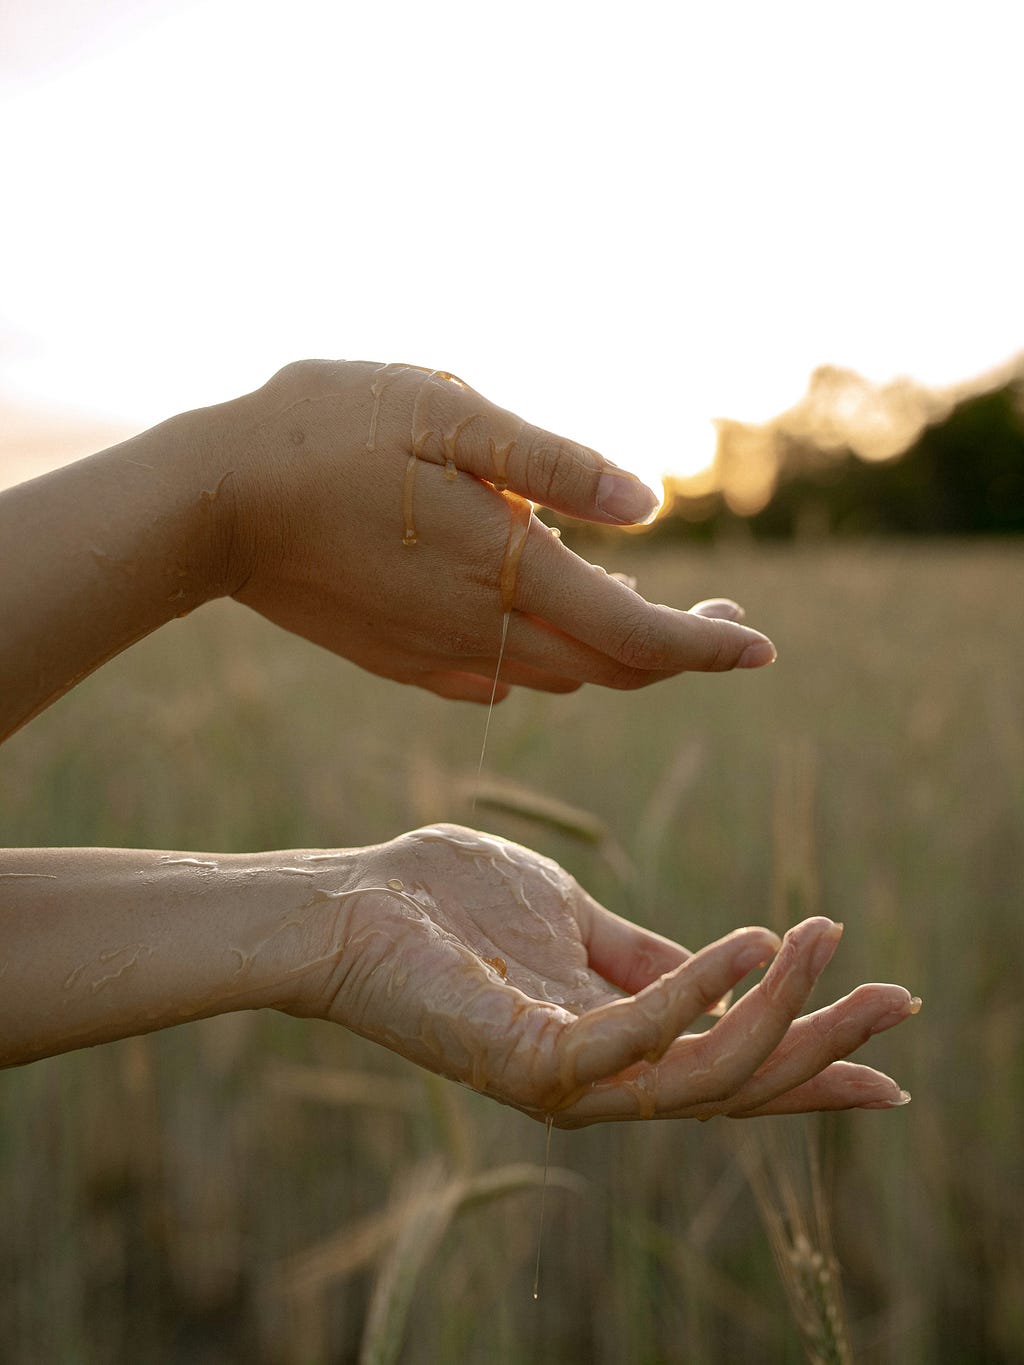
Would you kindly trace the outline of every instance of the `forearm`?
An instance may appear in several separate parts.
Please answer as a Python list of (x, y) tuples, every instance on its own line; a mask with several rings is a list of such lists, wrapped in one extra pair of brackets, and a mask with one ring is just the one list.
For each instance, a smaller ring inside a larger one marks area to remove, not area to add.
[(0, 739), (6, 737), (107, 660), (177, 615), (182, 616), (223, 591), (230, 536), (230, 473), (209, 451), (216, 449), (206, 437), (208, 425), (187, 413), (99, 454), (2, 493), (0, 503)]
[(346, 907), (344, 892), (358, 868), (358, 853), (217, 855), (98, 849), (0, 850), (0, 1067), (9, 1067), (59, 1053), (226, 1012), (265, 1007), (290, 1008), (306, 976), (332, 951), (332, 896), (339, 911)]

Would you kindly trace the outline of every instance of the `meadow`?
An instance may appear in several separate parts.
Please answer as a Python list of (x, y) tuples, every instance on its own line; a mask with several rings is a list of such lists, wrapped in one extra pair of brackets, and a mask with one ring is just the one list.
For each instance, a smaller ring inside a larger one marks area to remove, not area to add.
[(859, 1053), (914, 1093), (906, 1110), (747, 1122), (633, 1123), (553, 1134), (538, 1295), (532, 1299), (545, 1130), (521, 1115), (426, 1074), (339, 1028), (267, 1014), (236, 1014), (0, 1074), (0, 1360), (9, 1364), (312, 1365), (391, 1360), (497, 1365), (787, 1365), (809, 1359), (877, 1365), (992, 1365), (1024, 1359), (1022, 888), (1024, 884), (1024, 604), (1019, 543), (887, 542), (655, 550), (626, 538), (583, 551), (637, 575), (645, 595), (682, 607), (709, 595), (732, 594), (779, 645), (779, 663), (759, 673), (677, 679), (639, 693), (515, 694), (494, 713), (478, 812), (469, 809), (485, 713), (368, 677), (232, 604), (217, 603), (157, 633), (89, 679), (0, 750), (0, 829), (7, 845), (106, 845), (213, 851), (366, 844), (434, 819), (470, 821), (554, 855), (606, 904), (694, 947), (746, 922), (785, 926), (818, 911), (845, 922), (845, 939), (814, 1000), (819, 1005), (866, 980), (897, 980), (925, 999), (922, 1014)]

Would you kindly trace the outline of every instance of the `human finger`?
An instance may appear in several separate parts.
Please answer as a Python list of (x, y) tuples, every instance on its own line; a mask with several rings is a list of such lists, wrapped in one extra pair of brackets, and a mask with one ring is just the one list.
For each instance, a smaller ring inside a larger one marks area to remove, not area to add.
[[(581, 519), (614, 524), (636, 523), (645, 519), (658, 507), (659, 497), (637, 478), (586, 446), (538, 428), (489, 401), (452, 373), (440, 370), (429, 372), (410, 366), (382, 366), (373, 382), (381, 392), (411, 411), (410, 453), (455, 470), (463, 470), (553, 509)], [(376, 409), (381, 424), (389, 420)]]
[(689, 609), (692, 614), (713, 619), (731, 620), (737, 622), (745, 620), (745, 612), (741, 605), (731, 599), (725, 598), (711, 598), (697, 603)]
[(764, 978), (706, 1032), (675, 1039), (658, 1065), (634, 1076), (613, 1077), (593, 1085), (573, 1103), (572, 1116), (582, 1122), (643, 1117), (681, 1117), (716, 1112), (715, 1106), (732, 1097), (774, 1050), (785, 1035), (816, 979), (835, 949), (842, 927), (821, 916), (790, 929)]
[(910, 1102), (911, 1095), (888, 1075), (864, 1065), (839, 1060), (801, 1085), (783, 1093), (759, 1107), (726, 1116), (741, 1119), (777, 1115), (853, 1109), (888, 1109), (904, 1106)]
[(824, 917), (814, 917), (790, 929), (765, 976), (706, 1033), (682, 1040), (660, 1085), (661, 1104), (671, 1109), (726, 1100), (733, 1096), (783, 1040), (819, 976), (836, 950), (843, 927)]
[(740, 929), (698, 952), (680, 966), (630, 997), (615, 1000), (584, 1014), (567, 1027), (559, 1041), (558, 1070), (562, 1093), (566, 1098), (584, 1086), (614, 1074), (643, 1059), (652, 1060), (662, 1055), (684, 1028), (708, 1010), (748, 972), (771, 956), (779, 941), (767, 928)]
[(759, 632), (735, 621), (688, 612), (649, 602), (629, 587), (583, 560), (551, 535), (530, 534), (522, 553), (513, 604), (516, 609), (547, 622), (570, 637), (606, 655), (618, 666), (621, 687), (637, 686), (646, 675), (664, 675), (686, 670), (711, 671), (758, 667), (773, 661), (777, 654), (770, 640)]
[(588, 965), (604, 979), (631, 994), (637, 993), (665, 974), (674, 970), (692, 958), (693, 954), (683, 946), (627, 920), (606, 909), (581, 889), (579, 895), (577, 915), (583, 942), (588, 954)]
[[(516, 611), (511, 614), (507, 631), (504, 658), (509, 664), (520, 663), (539, 670), (579, 682), (621, 689), (636, 688), (673, 676), (672, 670), (644, 671), (627, 668), (601, 650), (572, 637), (563, 631), (524, 612)], [(486, 672), (486, 664), (482, 657), (473, 661), (474, 671)]]
[(801, 1086), (833, 1063), (843, 1059), (862, 1046), (872, 1036), (895, 1026), (919, 1011), (922, 1002), (901, 987), (893, 985), (864, 985), (838, 1002), (794, 1021), (779, 1046), (761, 1069), (726, 1102), (719, 1106), (720, 1111), (736, 1116), (749, 1110), (759, 1109), (777, 1097)]
[(585, 682), (600, 681), (601, 671), (600, 667), (589, 668), (573, 654), (548, 645), (543, 631), (530, 631), (524, 634), (517, 630), (515, 648), (506, 647), (499, 656), (495, 654), (480, 654), (459, 659), (456, 671), (481, 677), (492, 684), (496, 676), (502, 684), (526, 687), (536, 690), (563, 693), (577, 690)]
[(467, 701), (485, 705), (492, 701), (496, 704), (506, 699), (512, 689), (509, 685), (499, 681), (496, 686), (493, 680), (476, 674), (451, 671), (425, 671), (402, 681), (409, 681), (447, 700)]
[[(627, 667), (608, 654), (569, 636), (563, 631), (522, 611), (516, 611), (510, 619), (506, 639), (505, 659), (513, 661), (520, 660), (547, 671), (582, 682), (621, 689), (639, 688), (672, 676), (678, 669), (642, 669)], [(731, 620), (730, 609), (742, 615), (742, 609), (736, 604), (722, 602), (718, 619)], [(474, 668), (486, 672), (486, 667), (479, 661), (474, 661)]]

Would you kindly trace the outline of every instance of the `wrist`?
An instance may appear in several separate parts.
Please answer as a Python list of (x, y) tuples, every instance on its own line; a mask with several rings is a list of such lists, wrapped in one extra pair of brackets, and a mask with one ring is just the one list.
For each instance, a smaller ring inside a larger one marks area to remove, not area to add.
[(189, 548), (188, 561), (197, 594), (204, 601), (232, 595), (251, 573), (252, 557), (251, 517), (246, 510), (251, 501), (249, 459), (253, 423), (243, 398), (177, 415), (145, 435), (166, 436), (169, 467), (184, 514), (183, 535)]
[(272, 1008), (297, 1017), (323, 1017), (348, 966), (346, 952), (350, 912), (363, 869), (362, 849), (322, 851), (308, 850), (241, 855), (229, 860), (236, 884), (243, 886), (246, 906), (243, 935), (237, 942), (231, 941), (229, 971), (223, 982), (226, 1009)]

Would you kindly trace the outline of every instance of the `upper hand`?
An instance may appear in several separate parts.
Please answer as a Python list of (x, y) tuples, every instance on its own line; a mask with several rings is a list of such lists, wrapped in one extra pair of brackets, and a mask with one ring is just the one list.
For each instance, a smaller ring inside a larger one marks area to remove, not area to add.
[[(568, 1128), (611, 1119), (757, 1115), (855, 1107), (884, 1108), (907, 1102), (896, 1083), (875, 1070), (841, 1061), (874, 1034), (903, 1020), (919, 1006), (901, 986), (868, 984), (827, 1008), (798, 1019), (806, 998), (837, 944), (841, 927), (824, 918), (808, 919), (779, 940), (766, 928), (743, 928), (694, 954), (606, 911), (555, 863), (515, 844), (459, 826), (440, 825), (416, 831), (362, 852), (357, 886), (323, 894), (322, 904), (334, 903), (329, 944), (306, 974), (291, 1012), (330, 1018), (443, 1075), (470, 1085), (533, 1116)], [(684, 1033), (753, 968), (775, 957), (764, 978), (703, 1033)]]
[[(579, 518), (614, 524), (640, 521), (657, 505), (649, 489), (587, 448), (534, 428), (449, 376), (408, 366), (307, 360), (287, 367), (256, 393), (216, 411), (229, 417), (227, 426), (213, 432), (218, 473), (233, 510), (230, 588), (234, 596), (273, 620), (380, 675), (426, 688), (447, 697), (485, 701), (491, 696), (506, 603), (512, 610), (497, 698), (515, 684), (567, 692), (586, 682), (631, 689), (684, 670), (722, 670), (770, 662), (775, 652), (764, 636), (740, 624), (736, 604), (716, 601), (690, 613), (647, 602), (628, 585), (573, 554), (519, 501), (501, 495), (503, 482), (511, 493)], [(525, 537), (516, 547), (520, 514)]]

